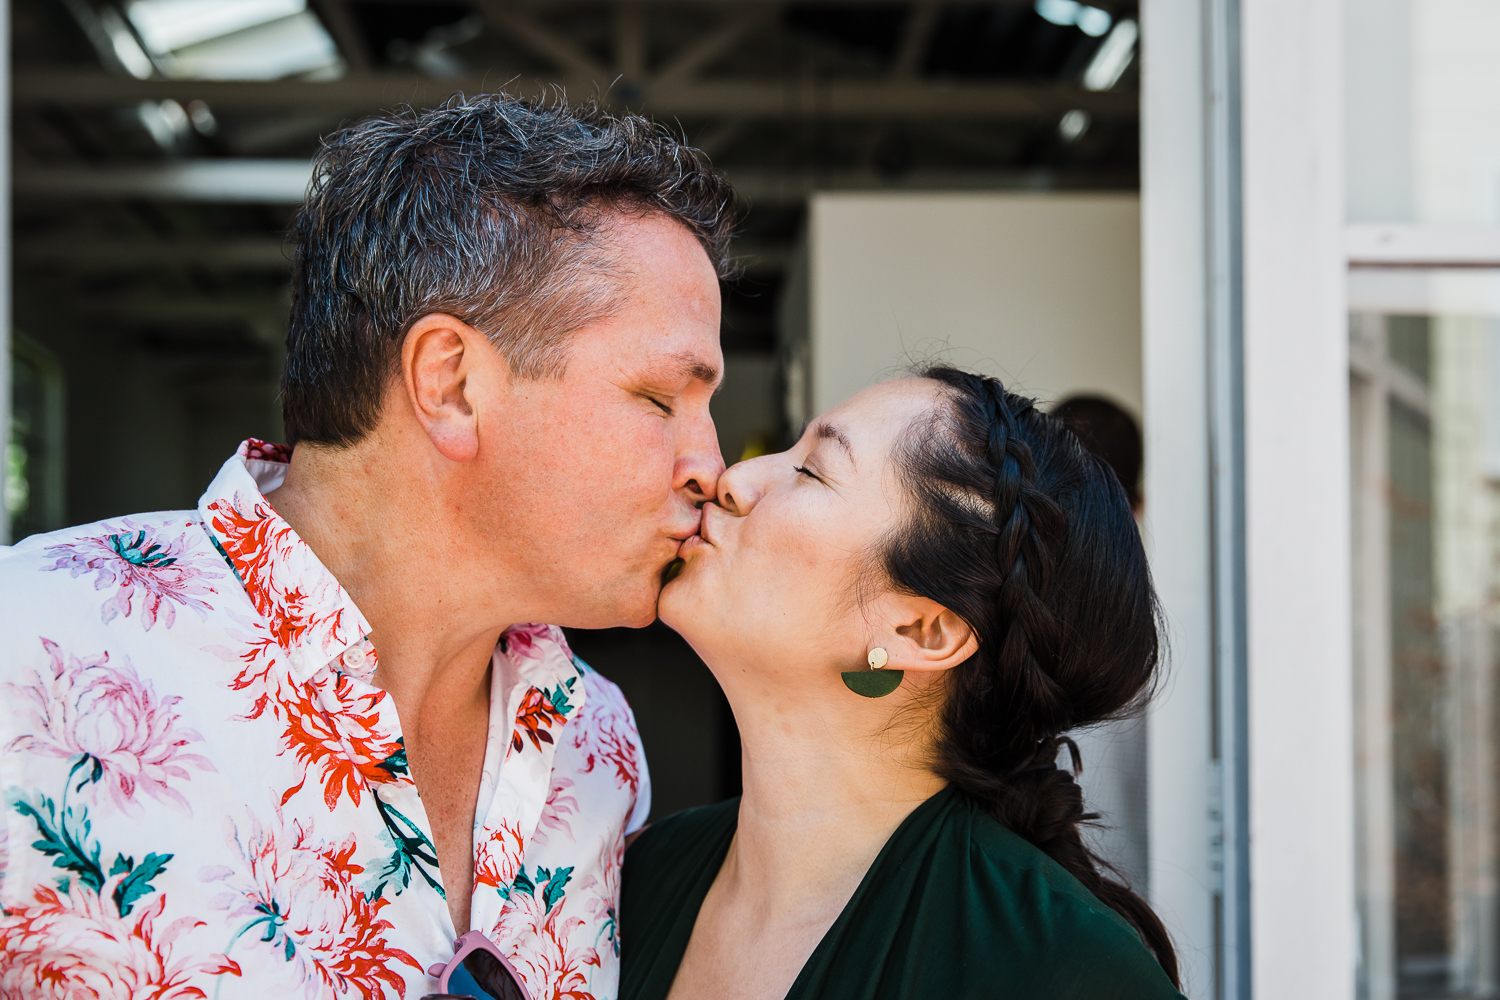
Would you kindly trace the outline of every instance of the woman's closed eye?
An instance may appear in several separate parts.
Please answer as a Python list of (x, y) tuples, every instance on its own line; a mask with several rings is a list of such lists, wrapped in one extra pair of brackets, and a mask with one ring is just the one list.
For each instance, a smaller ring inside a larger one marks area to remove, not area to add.
[(820, 477), (808, 469), (802, 466), (794, 466), (794, 471), (799, 474), (807, 477), (815, 481), (820, 482), (824, 481)]

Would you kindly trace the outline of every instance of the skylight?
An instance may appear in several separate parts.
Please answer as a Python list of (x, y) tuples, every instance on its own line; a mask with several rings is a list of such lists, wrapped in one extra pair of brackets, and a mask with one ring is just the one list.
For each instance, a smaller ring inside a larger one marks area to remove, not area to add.
[(336, 46), (316, 16), (306, 8), (306, 0), (130, 0), (127, 15), (154, 62), (165, 76), (182, 79), (271, 79), (296, 75), (336, 75), (343, 66)]

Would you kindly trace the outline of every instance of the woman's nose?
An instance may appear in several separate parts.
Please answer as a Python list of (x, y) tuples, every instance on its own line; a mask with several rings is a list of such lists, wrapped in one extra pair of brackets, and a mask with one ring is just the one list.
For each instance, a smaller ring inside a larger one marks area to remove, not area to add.
[(765, 468), (764, 457), (740, 462), (726, 470), (718, 479), (717, 502), (725, 510), (733, 515), (742, 517), (748, 515), (765, 493), (760, 472)]

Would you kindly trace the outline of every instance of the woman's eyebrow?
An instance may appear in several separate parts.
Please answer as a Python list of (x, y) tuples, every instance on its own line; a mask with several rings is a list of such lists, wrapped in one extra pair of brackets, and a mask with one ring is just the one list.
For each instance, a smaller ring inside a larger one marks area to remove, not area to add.
[(820, 440), (830, 440), (838, 444), (844, 451), (851, 464), (855, 464), (852, 445), (846, 433), (840, 428), (828, 422), (820, 422), (816, 429), (816, 438)]

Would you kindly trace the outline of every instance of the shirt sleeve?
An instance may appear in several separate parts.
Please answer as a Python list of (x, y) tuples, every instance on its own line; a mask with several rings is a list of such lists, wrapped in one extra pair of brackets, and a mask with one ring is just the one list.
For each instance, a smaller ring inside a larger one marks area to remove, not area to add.
[(630, 715), (631, 729), (636, 735), (634, 747), (639, 779), (635, 802), (626, 824), (625, 832), (627, 836), (640, 830), (646, 825), (651, 809), (652, 796), (650, 775), (643, 743), (640, 739), (633, 712), (627, 704), (625, 709)]

